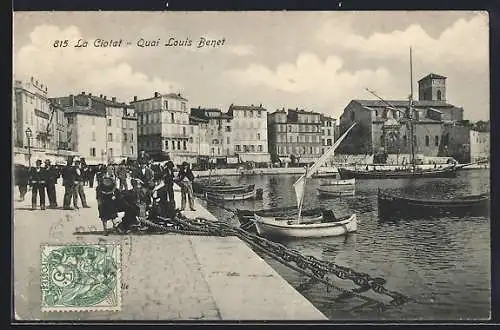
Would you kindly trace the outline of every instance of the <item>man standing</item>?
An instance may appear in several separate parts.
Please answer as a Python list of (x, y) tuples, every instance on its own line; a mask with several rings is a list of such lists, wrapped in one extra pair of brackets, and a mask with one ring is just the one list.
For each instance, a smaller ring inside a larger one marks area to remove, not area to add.
[(29, 177), (30, 184), (32, 188), (32, 210), (36, 209), (37, 195), (38, 193), (40, 200), (40, 206), (41, 210), (45, 210), (45, 175), (46, 177), (45, 170), (41, 167), (42, 161), (37, 159), (36, 163), (36, 167), (31, 169)]
[(68, 158), (67, 164), (63, 170), (62, 176), (63, 178), (63, 185), (65, 189), (64, 197), (63, 202), (63, 210), (74, 210), (70, 206), (71, 201), (73, 198), (73, 206), (77, 209), (77, 199), (75, 185), (75, 174), (73, 166), (73, 162), (72, 158)]
[(181, 204), (181, 209), (184, 211), (186, 207), (186, 196), (189, 201), (191, 211), (195, 211), (194, 204), (194, 198), (193, 193), (192, 182), (194, 179), (194, 175), (191, 170), (187, 162), (183, 162), (181, 166), (180, 165), (180, 170), (178, 174), (177, 181), (181, 187), (181, 197), (182, 195)]
[(128, 170), (124, 159), (121, 164), (118, 166), (117, 175), (117, 176), (119, 180), (119, 190), (122, 191), (127, 190), (128, 186), (127, 187), (127, 182)]
[(154, 172), (149, 168), (148, 168), (144, 162), (141, 162), (139, 168), (136, 172), (134, 176), (136, 178), (142, 181), (144, 185), (144, 187), (148, 189), (148, 190), (152, 190), (154, 187)]
[(83, 209), (84, 208), (91, 208), (87, 204), (86, 198), (84, 190), (83, 179), (83, 167), (79, 158), (75, 158), (75, 191), (76, 191), (74, 195), (75, 197), (74, 204), (75, 208), (78, 208), (78, 204), (77, 200), (78, 196), (80, 197)]
[(45, 177), (47, 194), (49, 202), (49, 208), (56, 208), (57, 206), (57, 202), (55, 185), (56, 185), (58, 177), (59, 177), (57, 169), (53, 166), (51, 164), (50, 160), (46, 158), (45, 163), (45, 169), (46, 179)]

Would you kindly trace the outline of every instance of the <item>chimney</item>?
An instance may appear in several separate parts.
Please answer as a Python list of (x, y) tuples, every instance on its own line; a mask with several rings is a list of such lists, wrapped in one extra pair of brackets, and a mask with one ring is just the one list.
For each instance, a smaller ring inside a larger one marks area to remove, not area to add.
[(73, 94), (71, 94), (70, 97), (70, 106), (73, 107), (75, 106), (75, 99)]
[(138, 99), (137, 95), (136, 97), (135, 95), (133, 99), (134, 101), (135, 103)]
[(99, 94), (101, 95), (98, 97), (102, 98), (103, 96), (103, 94)]
[(116, 102), (116, 97), (112, 97), (112, 102)]
[(154, 92), (154, 96), (155, 98), (159, 97), (159, 92)]

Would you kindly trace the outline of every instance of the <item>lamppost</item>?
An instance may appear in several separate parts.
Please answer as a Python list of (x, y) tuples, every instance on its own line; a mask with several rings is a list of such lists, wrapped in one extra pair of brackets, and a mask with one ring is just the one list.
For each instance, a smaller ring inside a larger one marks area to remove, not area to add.
[(28, 148), (28, 158), (29, 168), (31, 168), (31, 146), (32, 130), (28, 127), (25, 132), (27, 138)]

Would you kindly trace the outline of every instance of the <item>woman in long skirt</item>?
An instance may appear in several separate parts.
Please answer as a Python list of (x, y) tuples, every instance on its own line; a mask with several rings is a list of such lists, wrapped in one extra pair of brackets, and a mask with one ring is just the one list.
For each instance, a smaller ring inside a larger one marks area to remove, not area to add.
[(116, 204), (118, 195), (118, 190), (116, 187), (116, 182), (113, 177), (111, 177), (105, 174), (101, 178), (96, 189), (96, 198), (98, 202), (98, 206), (99, 216), (103, 224), (105, 235), (108, 235), (107, 224), (108, 221), (113, 221), (118, 217)]

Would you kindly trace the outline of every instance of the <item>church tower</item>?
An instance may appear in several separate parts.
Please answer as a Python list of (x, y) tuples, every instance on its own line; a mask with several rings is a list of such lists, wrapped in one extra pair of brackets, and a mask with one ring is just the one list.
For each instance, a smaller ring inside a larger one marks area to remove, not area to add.
[(436, 101), (446, 101), (446, 81), (447, 77), (431, 73), (426, 76), (418, 81), (419, 89), (419, 100)]

